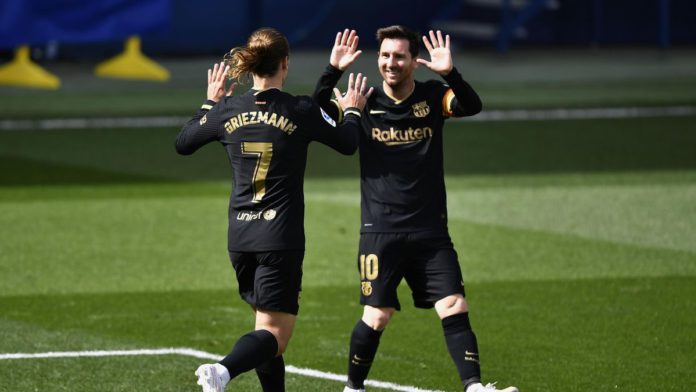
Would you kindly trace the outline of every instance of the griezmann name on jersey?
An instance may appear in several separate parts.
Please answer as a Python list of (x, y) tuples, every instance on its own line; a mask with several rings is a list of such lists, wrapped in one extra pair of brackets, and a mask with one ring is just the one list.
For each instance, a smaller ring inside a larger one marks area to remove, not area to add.
[(276, 89), (257, 91), (252, 89), (242, 95), (224, 98), (218, 103), (209, 100), (182, 129), (176, 140), (177, 151), (182, 154), (190, 154), (209, 142), (217, 141), (222, 144), (227, 154), (232, 170), (232, 189), (229, 205), (228, 250), (238, 252), (254, 252), (284, 250), (301, 250), (305, 248), (303, 183), (309, 142), (316, 141), (325, 144), (344, 154), (352, 154), (357, 147), (359, 123), (358, 115), (347, 116), (342, 124), (336, 124), (310, 97), (297, 97)]

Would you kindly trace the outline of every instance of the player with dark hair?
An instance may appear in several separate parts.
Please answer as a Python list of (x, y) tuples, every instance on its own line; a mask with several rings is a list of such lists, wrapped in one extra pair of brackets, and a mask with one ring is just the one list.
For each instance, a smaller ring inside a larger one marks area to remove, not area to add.
[[(443, 121), (450, 117), (471, 116), (481, 111), (482, 104), (477, 94), (453, 66), (449, 35), (431, 31), (422, 40), (430, 56), (430, 61), (418, 57), (418, 36), (401, 25), (378, 29), (376, 36), (379, 43), (378, 66), (384, 82), (368, 100), (361, 121), (363, 126), (359, 143), (361, 179), (361, 232), (358, 256), (358, 268), (361, 280), (361, 302), (364, 306), (362, 318), (356, 324), (351, 335), (347, 386), (344, 391), (364, 391), (364, 383), (376, 354), (382, 333), (400, 304), (397, 295), (397, 287), (404, 278), (411, 289), (415, 307), (434, 308), (441, 320), (447, 346), (466, 392), (498, 391), (493, 384), (482, 385), (481, 381), (477, 341), (470, 324), (459, 262), (448, 232), (443, 162)], [(353, 29), (338, 33), (330, 57), (330, 64), (318, 82), (314, 97), (333, 116), (341, 117), (340, 102), (331, 100), (331, 91), (342, 75), (361, 53), (357, 48), (358, 37)], [(414, 72), (420, 63), (440, 75), (447, 84), (437, 80), (415, 81)], [(507, 392), (518, 392), (516, 387), (501, 390)]]
[[(187, 156), (209, 142), (220, 142), (226, 150), (232, 169), (232, 191), (229, 208), (228, 251), (238, 280), (240, 296), (251, 305), (255, 314), (255, 330), (240, 337), (229, 354), (218, 363), (201, 365), (195, 372), (204, 392), (221, 392), (230, 380), (244, 372), (255, 369), (264, 391), (285, 391), (283, 354), (291, 337), (299, 308), (303, 259), (305, 247), (303, 181), (309, 142), (316, 141), (325, 144), (343, 154), (353, 154), (357, 147), (361, 110), (372, 91), (367, 89), (366, 80), (359, 73), (355, 81), (351, 73), (346, 94), (342, 95), (336, 90), (339, 105), (346, 114), (341, 124), (337, 124), (309, 97), (296, 97), (282, 91), (289, 67), (289, 46), (286, 38), (275, 29), (263, 28), (252, 33), (245, 46), (233, 49), (224, 61), (208, 70), (207, 101), (179, 133), (176, 140), (176, 151)], [(232, 96), (235, 83), (226, 91), (225, 84), (227, 78), (240, 80), (250, 75), (254, 86), (242, 95)]]

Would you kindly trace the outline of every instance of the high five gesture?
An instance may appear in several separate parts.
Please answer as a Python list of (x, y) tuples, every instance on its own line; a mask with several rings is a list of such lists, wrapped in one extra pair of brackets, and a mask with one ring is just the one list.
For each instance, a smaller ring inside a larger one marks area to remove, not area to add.
[(207, 99), (216, 102), (220, 101), (223, 97), (232, 95), (237, 84), (233, 82), (226, 91), (225, 84), (230, 67), (222, 62), (218, 64), (214, 64), (213, 68), (208, 70), (208, 78)]
[(336, 99), (339, 104), (344, 111), (349, 108), (353, 107), (362, 110), (366, 104), (367, 100), (374, 91), (373, 87), (368, 87), (367, 82), (367, 78), (360, 73), (358, 73), (354, 81), (354, 74), (350, 73), (348, 81), (348, 87), (345, 94), (342, 94), (338, 88), (333, 89)]
[(345, 29), (344, 32), (338, 32), (332, 50), (330, 58), (330, 64), (336, 68), (342, 71), (346, 70), (360, 55), (363, 52), (357, 49), (359, 38), (354, 30)]
[(422, 37), (423, 42), (430, 55), (431, 60), (429, 61), (419, 58), (415, 60), (420, 64), (422, 64), (431, 70), (441, 75), (446, 75), (453, 69), (453, 63), (450, 48), (450, 37), (448, 33), (443, 40), (442, 31), (438, 30), (436, 34), (434, 31), (430, 30), (429, 35), (429, 39), (425, 36)]

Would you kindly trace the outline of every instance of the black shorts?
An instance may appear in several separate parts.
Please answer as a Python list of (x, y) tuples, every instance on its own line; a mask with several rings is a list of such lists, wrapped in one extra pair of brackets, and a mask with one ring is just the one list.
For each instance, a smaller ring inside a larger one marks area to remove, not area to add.
[(400, 305), (397, 294), (397, 288), (404, 277), (411, 290), (415, 307), (432, 308), (437, 301), (450, 295), (465, 294), (463, 279), (456, 252), (448, 235), (433, 237), (432, 233), (414, 233), (362, 233), (360, 237), (358, 260), (358, 269), (361, 280), (361, 304), (376, 307), (393, 307), (400, 311)]
[(242, 299), (257, 309), (276, 311), (297, 315), (299, 308), (299, 300), (301, 289), (302, 269), (304, 250), (288, 250), (284, 251), (258, 252), (229, 252), (231, 262), (235, 270), (239, 287), (239, 293)]

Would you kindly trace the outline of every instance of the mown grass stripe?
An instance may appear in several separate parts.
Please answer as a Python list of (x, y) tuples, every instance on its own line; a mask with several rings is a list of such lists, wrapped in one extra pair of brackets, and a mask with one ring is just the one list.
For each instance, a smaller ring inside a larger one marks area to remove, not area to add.
[[(570, 108), (542, 109), (486, 110), (475, 116), (457, 119), (461, 121), (514, 121), (547, 120), (609, 119), (651, 117), (668, 117), (691, 116), (696, 115), (696, 106), (670, 106), (668, 107), (625, 107), (603, 108)], [(0, 130), (7, 131), (42, 130), (139, 128), (158, 127), (179, 127), (189, 120), (189, 117), (175, 116), (154, 116), (150, 117), (81, 118), (60, 118), (33, 120), (0, 120)]]
[(102, 129), (125, 128), (137, 128), (181, 126), (191, 118), (186, 117), (170, 116), (159, 116), (155, 117), (131, 117), (109, 118), (61, 118), (34, 120), (4, 120), (0, 121), (0, 130), (14, 130), (18, 131), (31, 130), (50, 130), (73, 129)]
[(668, 117), (689, 116), (696, 115), (696, 107), (692, 106), (674, 106), (672, 107), (626, 107), (604, 108), (566, 108), (550, 109), (528, 110), (524, 109), (514, 110), (486, 110), (475, 116), (462, 118), (456, 120), (467, 121), (518, 121), (541, 120), (568, 120), (591, 119), (609, 119), (628, 118), (651, 117)]

